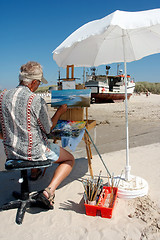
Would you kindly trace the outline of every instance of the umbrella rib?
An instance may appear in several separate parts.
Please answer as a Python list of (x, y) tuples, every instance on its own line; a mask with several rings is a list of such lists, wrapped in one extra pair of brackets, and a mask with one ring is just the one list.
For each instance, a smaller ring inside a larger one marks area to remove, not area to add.
[[(160, 33), (153, 31), (155, 30), (150, 29), (151, 33), (152, 32), (159, 37), (160, 35)], [(151, 25), (151, 27), (152, 27), (152, 26)]]
[[(146, 29), (148, 30), (156, 35), (158, 35), (159, 38), (160, 34), (160, 33), (156, 32), (151, 28), (154, 26), (158, 26), (158, 24), (151, 26)], [(137, 32), (141, 31), (142, 28), (138, 28), (140, 29), (136, 29)], [(144, 27), (144, 29), (145, 29), (145, 28)]]

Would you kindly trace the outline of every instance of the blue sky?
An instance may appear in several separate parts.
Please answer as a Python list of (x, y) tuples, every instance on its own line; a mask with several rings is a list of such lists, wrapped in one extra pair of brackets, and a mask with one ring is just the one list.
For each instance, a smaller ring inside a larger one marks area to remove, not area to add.
[[(55, 61), (53, 60), (52, 51), (75, 30), (84, 24), (90, 21), (102, 18), (116, 10), (131, 11), (142, 11), (156, 8), (160, 8), (160, 4), (159, 0), (140, 0), (129, 1), (127, 0), (120, 1), (116, 0), (111, 1), (103, 0), (96, 1), (94, 0), (69, 1), (46, 0), (13, 0), (0, 0), (0, 27), (1, 31), (0, 42), (0, 88), (1, 90), (5, 88), (9, 89), (18, 85), (18, 77), (20, 66), (25, 63), (31, 60), (40, 62), (43, 67), (44, 75), (48, 81), (48, 85), (56, 84), (58, 73), (58, 67)], [(160, 53), (144, 58), (138, 61), (127, 64), (127, 72), (137, 81), (141, 81), (160, 82), (159, 72), (160, 64)], [(75, 77), (82, 77), (83, 68), (75, 68)], [(111, 67), (110, 74), (116, 74), (116, 64), (112, 64)], [(99, 68), (97, 72), (100, 74), (105, 74), (105, 66)], [(61, 69), (61, 77), (65, 77), (65, 70)], [(123, 68), (123, 63), (120, 68)]]

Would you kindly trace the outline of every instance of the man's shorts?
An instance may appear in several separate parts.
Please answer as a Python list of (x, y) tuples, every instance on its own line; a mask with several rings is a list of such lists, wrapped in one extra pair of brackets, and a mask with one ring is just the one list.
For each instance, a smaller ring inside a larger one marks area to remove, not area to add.
[(60, 148), (57, 144), (51, 143), (49, 143), (49, 145), (46, 150), (45, 155), (47, 158), (48, 159), (54, 161), (54, 162), (58, 160), (59, 158), (60, 152)]

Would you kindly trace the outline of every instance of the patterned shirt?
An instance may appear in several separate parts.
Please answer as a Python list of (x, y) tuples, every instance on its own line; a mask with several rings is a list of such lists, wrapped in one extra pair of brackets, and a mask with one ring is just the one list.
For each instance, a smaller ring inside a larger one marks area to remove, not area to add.
[(3, 134), (3, 142), (6, 155), (8, 159), (20, 159), (37, 161), (40, 160), (46, 160), (45, 152), (48, 146), (47, 135), (50, 131), (52, 124), (51, 120), (48, 113), (47, 105), (44, 99), (30, 91), (28, 87), (19, 85), (17, 88), (5, 91), (0, 94), (0, 130)]

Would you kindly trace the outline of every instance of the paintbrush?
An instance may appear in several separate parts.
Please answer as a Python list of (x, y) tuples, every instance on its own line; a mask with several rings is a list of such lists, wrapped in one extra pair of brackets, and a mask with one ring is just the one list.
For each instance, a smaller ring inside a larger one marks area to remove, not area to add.
[(123, 173), (123, 169), (121, 172), (121, 174), (119, 180), (116, 186), (118, 188), (120, 181)]
[(103, 189), (99, 197), (98, 201), (96, 205), (98, 206), (100, 202), (104, 196), (105, 192), (105, 189)]
[(85, 185), (84, 181), (82, 181), (84, 188), (87, 199), (88, 197), (87, 190), (86, 187), (86, 183)]
[(92, 184), (92, 192), (90, 200), (93, 201), (93, 197), (95, 193), (97, 188), (96, 184)]
[[(100, 194), (101, 193), (100, 188), (104, 186), (102, 185), (103, 181), (101, 180), (100, 180), (98, 187), (97, 187), (93, 197), (93, 202), (97, 196), (98, 198), (98, 193), (100, 196)], [(99, 192), (100, 190), (100, 192), (99, 194)]]
[(111, 189), (110, 199), (109, 208), (111, 208), (113, 204), (114, 194), (113, 188), (114, 184), (114, 172), (111, 179), (112, 186)]
[(110, 181), (108, 173), (107, 175), (108, 179), (108, 184), (110, 188)]
[(100, 178), (102, 171), (101, 169), (99, 175), (97, 182), (97, 188), (100, 180)]

